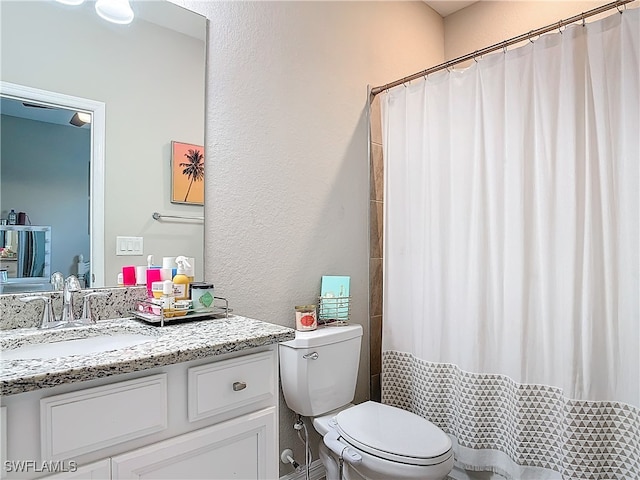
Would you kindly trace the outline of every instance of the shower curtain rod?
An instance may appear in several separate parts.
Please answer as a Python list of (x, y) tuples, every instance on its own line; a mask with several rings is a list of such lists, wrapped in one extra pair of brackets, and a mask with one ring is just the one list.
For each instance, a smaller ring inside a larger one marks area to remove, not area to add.
[(618, 0), (587, 11), (564, 20), (531, 31), (490, 46), (462, 56), (392, 82), (372, 89), (371, 96), (374, 96), (384, 91), (411, 81), (428, 75), (444, 69), (448, 69), (453, 66), (498, 50), (503, 49), (520, 42), (525, 41), (557, 29), (559, 30), (563, 27), (581, 20), (584, 26), (584, 20), (589, 17), (599, 14), (611, 9), (620, 7), (637, 0)]

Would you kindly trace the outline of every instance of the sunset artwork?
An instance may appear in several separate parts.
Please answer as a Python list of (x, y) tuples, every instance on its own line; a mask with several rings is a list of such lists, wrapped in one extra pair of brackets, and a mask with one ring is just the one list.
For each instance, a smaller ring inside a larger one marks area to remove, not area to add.
[(174, 203), (204, 205), (204, 148), (202, 146), (172, 141), (172, 185), (171, 202)]

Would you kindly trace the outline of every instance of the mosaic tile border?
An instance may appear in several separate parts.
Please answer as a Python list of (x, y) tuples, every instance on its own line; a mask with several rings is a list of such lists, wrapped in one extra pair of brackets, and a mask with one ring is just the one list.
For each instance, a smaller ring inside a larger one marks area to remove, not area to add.
[(382, 402), (419, 414), (457, 438), (459, 445), (474, 449), (494, 449), (503, 452), (518, 465), (546, 468), (558, 472), (566, 479), (640, 479), (640, 409), (620, 402), (601, 402), (574, 400), (564, 397), (560, 388), (542, 385), (520, 384), (503, 375), (481, 374), (466, 372), (451, 364), (428, 362), (416, 358), (408, 353), (384, 351), (382, 361)]

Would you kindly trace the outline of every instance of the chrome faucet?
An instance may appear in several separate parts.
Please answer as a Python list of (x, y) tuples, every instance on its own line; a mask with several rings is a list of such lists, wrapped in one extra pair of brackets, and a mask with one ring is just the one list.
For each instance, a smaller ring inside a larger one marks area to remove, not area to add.
[(82, 315), (79, 321), (85, 324), (97, 324), (91, 301), (95, 297), (106, 297), (109, 295), (105, 292), (92, 292), (84, 295), (83, 300), (83, 304)]
[(51, 276), (51, 280), (52, 290), (57, 291), (62, 290), (62, 313), (60, 319), (56, 318), (52, 305), (52, 296), (33, 296), (21, 297), (20, 300), (27, 302), (38, 300), (44, 301), (44, 308), (42, 318), (38, 327), (44, 329), (48, 328), (72, 326), (79, 324), (85, 324), (84, 319), (76, 320), (73, 311), (73, 292), (81, 291), (81, 286), (77, 276), (71, 275), (65, 279), (62, 273), (58, 272), (54, 272)]
[(38, 328), (43, 329), (52, 328), (61, 325), (61, 322), (57, 321), (54, 314), (52, 306), (52, 301), (50, 296), (29, 296), (25, 297), (20, 297), (20, 300), (24, 302), (30, 302), (36, 300), (42, 300), (44, 303), (44, 308), (41, 320)]
[(64, 281), (63, 292), (63, 304), (61, 320), (63, 324), (71, 324), (75, 322), (73, 310), (73, 292), (81, 291), (81, 286), (77, 276), (71, 275)]

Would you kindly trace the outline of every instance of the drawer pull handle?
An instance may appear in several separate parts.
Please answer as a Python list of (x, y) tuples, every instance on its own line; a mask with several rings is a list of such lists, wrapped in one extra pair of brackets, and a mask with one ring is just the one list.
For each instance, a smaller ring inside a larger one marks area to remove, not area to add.
[(314, 352), (303, 355), (304, 360), (305, 359), (308, 359), (315, 360), (319, 358), (319, 354), (317, 352)]
[(240, 391), (246, 388), (247, 386), (248, 385), (244, 382), (234, 382), (233, 385), (233, 391)]

